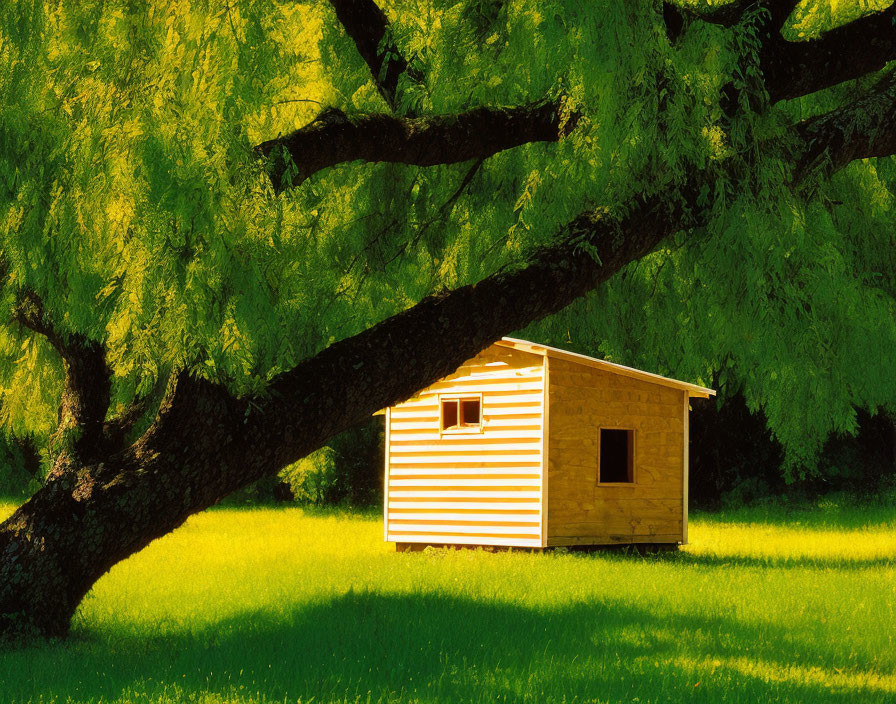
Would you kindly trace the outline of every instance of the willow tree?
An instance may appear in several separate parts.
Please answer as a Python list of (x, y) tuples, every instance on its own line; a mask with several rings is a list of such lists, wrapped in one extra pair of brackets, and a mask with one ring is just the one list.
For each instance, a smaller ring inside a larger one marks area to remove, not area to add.
[[(52, 467), (45, 485), (0, 527), (0, 616), (3, 627), (63, 635), (82, 597), (105, 571), (222, 497), (310, 453), (335, 434), (437, 379), (498, 338), (559, 311), (642, 260), (653, 268), (672, 258), (721, 299), (742, 283), (729, 278), (725, 266), (765, 246), (782, 272), (801, 238), (837, 233), (830, 245), (831, 267), (892, 214), (896, 182), (896, 77), (887, 64), (896, 57), (896, 8), (866, 3), (849, 8), (771, 0), (720, 5), (522, 0), (396, 0), (380, 8), (371, 0), (281, 3), (266, 0), (182, 0), (166, 10), (125, 0), (78, 3), (13, 0), (0, 9), (0, 242), (2, 249), (2, 414), (7, 430), (44, 438)], [(863, 299), (892, 314), (892, 280), (869, 275)], [(892, 324), (872, 340), (895, 337)], [(770, 247), (788, 238), (795, 247)]]

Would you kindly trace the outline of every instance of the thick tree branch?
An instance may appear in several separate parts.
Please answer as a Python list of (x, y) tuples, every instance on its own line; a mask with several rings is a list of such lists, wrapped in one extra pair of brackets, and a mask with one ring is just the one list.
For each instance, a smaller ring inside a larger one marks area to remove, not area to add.
[[(257, 420), (257, 433), (273, 433), (263, 443), (273, 447), (275, 437), (283, 439), (275, 464), (293, 461), (312, 448), (305, 446), (311, 428), (320, 429), (321, 436), (311, 443), (317, 443), (380, 408), (400, 401), (457, 368), (461, 363), (502, 336), (557, 311), (602, 283), (628, 263), (642, 257), (673, 232), (704, 224), (699, 197), (715, 180), (710, 174), (697, 174), (685, 188), (669, 189), (635, 199), (624, 206), (618, 218), (603, 210), (582, 213), (558, 236), (554, 245), (536, 251), (520, 269), (499, 272), (476, 284), (430, 298), (360, 334), (336, 343), (271, 383), (271, 400)], [(792, 157), (799, 164), (815, 164), (819, 155), (826, 154), (827, 176), (857, 159), (896, 154), (896, 89), (890, 80), (872, 95), (793, 127)], [(795, 185), (808, 175), (807, 169), (796, 170)]]
[(81, 463), (100, 457), (104, 448), (104, 420), (109, 407), (111, 387), (111, 372), (106, 362), (104, 347), (80, 334), (62, 334), (54, 326), (45, 311), (41, 300), (33, 291), (24, 291), (19, 296), (13, 312), (13, 319), (30, 330), (45, 337), (56, 350), (63, 361), (65, 376), (59, 412), (59, 424), (51, 442), (61, 453), (60, 457), (65, 460), (75, 459)]
[[(602, 283), (628, 263), (646, 254), (669, 234), (691, 222), (682, 204), (697, 197), (696, 192), (681, 200), (664, 191), (629, 203), (624, 217), (616, 217), (607, 211), (587, 212), (572, 221), (554, 245), (534, 252), (522, 267), (497, 273), (477, 283), (429, 298), (354, 337), (336, 343), (274, 380), (270, 388), (271, 398), (260, 415), (250, 421), (263, 446), (271, 448), (273, 465), (294, 461), (340, 431), (385, 406), (400, 402), (453, 370), (500, 337), (559, 310)], [(278, 446), (269, 441), (274, 435), (280, 439)]]
[(760, 52), (760, 64), (771, 103), (800, 97), (881, 70), (887, 63), (896, 59), (896, 2), (885, 10), (873, 12), (849, 23), (829, 30), (817, 38), (803, 41), (788, 41), (781, 34), (781, 29), (800, 0), (735, 0), (727, 4), (698, 8), (664, 2), (663, 15), (670, 40), (675, 41), (688, 21), (703, 21), (730, 28), (740, 22), (747, 8), (762, 6), (766, 14), (759, 30), (762, 41)]
[(388, 19), (379, 6), (372, 0), (330, 0), (338, 19), (354, 42), (359, 53), (368, 66), (378, 91), (393, 111), (397, 108), (398, 99), (397, 92), (398, 82), (401, 75), (406, 72), (412, 77), (420, 78), (411, 68), (395, 44)]
[(786, 41), (776, 32), (763, 47), (760, 61), (771, 103), (795, 98), (879, 71), (890, 61), (896, 60), (896, 2), (884, 11), (875, 12), (842, 26), (829, 30), (816, 39), (796, 42)]
[(663, 4), (663, 13), (671, 18), (691, 19), (718, 25), (727, 28), (733, 27), (741, 22), (746, 11), (752, 7), (764, 6), (770, 18), (769, 28), (778, 32), (802, 0), (736, 0), (723, 4), (696, 7), (689, 4), (683, 5), (666, 0)]
[(800, 152), (795, 161), (794, 175), (797, 182), (804, 180), (806, 176), (820, 171), (823, 175), (840, 169), (857, 159), (889, 156), (896, 153), (896, 73), (890, 73), (871, 93), (833, 111), (799, 123), (794, 129), (801, 146)]
[(682, 4), (667, 1), (663, 2), (663, 11), (667, 26), (671, 29), (670, 24), (680, 27), (686, 20), (697, 20), (726, 27), (732, 27), (739, 23), (747, 8), (756, 4), (758, 0), (734, 0), (726, 4), (708, 5), (696, 7), (690, 4)]
[(275, 190), (297, 185), (318, 171), (336, 164), (358, 160), (370, 162), (388, 162), (427, 166), (483, 159), (501, 151), (532, 142), (555, 142), (573, 130), (579, 117), (575, 112), (565, 120), (559, 102), (544, 101), (530, 105), (505, 108), (477, 108), (460, 114), (418, 118), (401, 118), (388, 115), (369, 115), (350, 117), (337, 110), (327, 110), (309, 124), (290, 134), (258, 145), (256, 153), (272, 157), (270, 172)]

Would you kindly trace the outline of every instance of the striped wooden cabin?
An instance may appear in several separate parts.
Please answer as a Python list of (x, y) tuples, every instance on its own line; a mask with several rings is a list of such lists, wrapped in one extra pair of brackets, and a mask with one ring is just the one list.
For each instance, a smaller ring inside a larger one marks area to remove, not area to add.
[(386, 410), (384, 536), (401, 550), (430, 545), (472, 545), (540, 548), (556, 546), (687, 542), (688, 414), (689, 398), (715, 395), (710, 389), (539, 344), (504, 338), (461, 366), (456, 372), (404, 402)]

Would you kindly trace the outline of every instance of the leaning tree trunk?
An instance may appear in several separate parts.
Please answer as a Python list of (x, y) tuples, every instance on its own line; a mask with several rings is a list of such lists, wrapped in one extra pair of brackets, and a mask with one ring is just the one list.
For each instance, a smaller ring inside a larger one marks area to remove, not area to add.
[(177, 380), (178, 390), (161, 410), (152, 431), (128, 449), (89, 466), (69, 465), (65, 471), (56, 474), (0, 528), (0, 632), (38, 633), (47, 636), (64, 636), (76, 607), (97, 579), (116, 563), (144, 547), (147, 543), (179, 526), (192, 513), (201, 510), (240, 485), (238, 474), (249, 479), (269, 471), (243, 450), (248, 445), (229, 433), (244, 412), (241, 404), (209, 384), (184, 376)]
[(272, 381), (267, 398), (250, 402), (233, 398), (223, 387), (182, 373), (172, 386), (152, 426), (134, 445), (100, 460), (83, 465), (71, 461), (0, 527), (0, 631), (32, 631), (48, 636), (65, 635), (76, 608), (91, 586), (112, 566), (183, 523), (191, 514), (201, 511), (237, 489), (274, 472), (321, 446), (328, 438), (443, 377), (503, 335), (558, 310), (607, 279), (627, 263), (642, 256), (682, 223), (682, 207), (668, 207), (668, 193), (634, 203), (621, 221), (602, 212), (585, 214), (573, 221), (557, 245), (537, 251), (525, 266), (493, 275), (476, 284), (431, 298), (359, 334), (337, 343)]

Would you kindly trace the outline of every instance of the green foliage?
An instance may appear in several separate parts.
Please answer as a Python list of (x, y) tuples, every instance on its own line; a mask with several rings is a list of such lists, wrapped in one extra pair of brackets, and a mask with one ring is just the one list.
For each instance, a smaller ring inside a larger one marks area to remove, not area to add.
[(22, 446), (18, 446), (9, 437), (0, 435), (0, 500), (11, 500), (20, 502), (27, 498), (38, 488), (40, 478), (30, 475), (29, 458), (25, 457)]
[(190, 518), (185, 526), (157, 541), (104, 576), (81, 607), (67, 642), (0, 652), (0, 697), (5, 703), (86, 704), (270, 704), (286, 702), (473, 702), (684, 701), (711, 704), (770, 702), (890, 703), (896, 693), (896, 652), (893, 647), (896, 522), (892, 497), (879, 503), (855, 505), (828, 502), (805, 508), (782, 505), (691, 516), (689, 547), (668, 555), (537, 553), (436, 550), (398, 554), (382, 538), (383, 522), (367, 515), (286, 510), (214, 510)]
[[(517, 104), (559, 95), (583, 115), (575, 132), (557, 144), (534, 144), (492, 156), (479, 167), (463, 195), (451, 201), (470, 164), (422, 169), (384, 164), (347, 164), (321, 172), (296, 189), (275, 196), (251, 146), (309, 122), (324, 105), (352, 112), (386, 110), (362, 61), (325, 3), (276, 3), (271, 0), (180, 0), (165, 6), (122, 0), (75, 3), (11, 0), (0, 7), (0, 250), (5, 268), (2, 311), (21, 285), (36, 290), (62, 332), (78, 332), (107, 344), (115, 377), (114, 408), (147, 391), (174, 366), (186, 365), (240, 393), (259, 393), (272, 376), (335, 340), (350, 335), (440, 289), (467, 283), (518, 261), (587, 206), (617, 207), (630, 196), (685, 182), (696, 171), (736, 162), (737, 180), (722, 175), (704, 202), (714, 215), (704, 233), (682, 233), (583, 303), (526, 333), (677, 377), (706, 382), (717, 374), (724, 392), (741, 390), (751, 407), (763, 409), (785, 450), (791, 477), (809, 472), (827, 434), (855, 430), (855, 408), (894, 410), (896, 343), (893, 221), (896, 169), (891, 158), (855, 164), (829, 183), (812, 183), (798, 195), (784, 189), (789, 167), (769, 145), (788, 121), (831, 107), (856, 86), (837, 88), (758, 114), (755, 12), (734, 32), (695, 22), (672, 48), (657, 3), (562, 0), (396, 0), (385, 4), (398, 46), (425, 78), (419, 82), (404, 77), (401, 109), (444, 114), (484, 104)], [(9, 431), (47, 436), (55, 425), (61, 368), (50, 347), (1, 315), (0, 326), (0, 420)], [(808, 36), (852, 15), (820, 1), (804, 3), (787, 30)], [(730, 81), (745, 89), (744, 111), (729, 125), (719, 104), (720, 89)]]
[(283, 469), (279, 475), (280, 480), (287, 484), (295, 501), (301, 504), (316, 506), (345, 505), (355, 507), (366, 507), (382, 501), (382, 488), (383, 424), (381, 418), (375, 418), (370, 423), (354, 428), (332, 438), (328, 444), (300, 461)]

